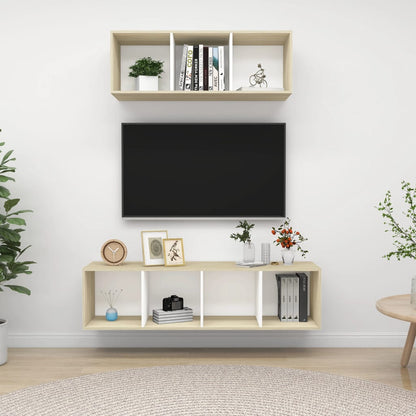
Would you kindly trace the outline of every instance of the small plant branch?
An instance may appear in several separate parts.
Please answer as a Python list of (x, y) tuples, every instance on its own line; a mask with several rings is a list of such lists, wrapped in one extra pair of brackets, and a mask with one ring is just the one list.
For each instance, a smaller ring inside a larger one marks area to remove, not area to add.
[(230, 239), (231, 238), (237, 241), (237, 240), (244, 243), (251, 243), (251, 230), (254, 228), (255, 224), (251, 224), (246, 220), (242, 221), (240, 221), (236, 228), (240, 228), (244, 230), (243, 231), (240, 235), (240, 233), (234, 233), (230, 235)]
[(391, 251), (382, 257), (390, 260), (393, 256), (398, 260), (400, 260), (407, 257), (412, 259), (416, 259), (416, 205), (413, 203), (416, 198), (416, 189), (411, 186), (409, 182), (403, 181), (401, 183), (401, 188), (404, 193), (404, 200), (407, 205), (407, 210), (401, 212), (411, 223), (407, 228), (399, 223), (399, 222), (394, 216), (394, 209), (391, 200), (391, 192), (387, 190), (384, 200), (377, 205), (376, 208), (382, 214), (383, 222), (387, 227), (384, 232), (391, 232), (393, 236), (393, 245), (396, 250)]
[(292, 226), (290, 226), (290, 218), (286, 218), (284, 222), (278, 228), (272, 227), (271, 233), (277, 238), (273, 242), (275, 245), (280, 246), (284, 249), (290, 249), (293, 247), (297, 249), (301, 254), (303, 258), (309, 252), (301, 247), (301, 243), (309, 240), (303, 236), (299, 231), (294, 230)]

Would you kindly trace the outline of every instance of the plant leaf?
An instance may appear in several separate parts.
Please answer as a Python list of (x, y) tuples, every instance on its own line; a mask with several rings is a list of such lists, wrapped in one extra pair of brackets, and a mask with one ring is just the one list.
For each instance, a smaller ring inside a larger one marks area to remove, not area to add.
[(7, 152), (3, 157), (1, 163), (2, 166), (5, 162), (13, 152), (13, 150), (11, 150)]
[(28, 295), (32, 294), (30, 293), (32, 292), (28, 289), (22, 286), (14, 285), (3, 285), (7, 287), (8, 287), (12, 290), (17, 292), (20, 293)]
[(9, 263), (14, 261), (14, 256), (12, 255), (0, 255), (0, 262), (2, 262)]
[(6, 201), (5, 200), (4, 207), (7, 213), (8, 212), (9, 212), (11, 208), (12, 208), (18, 204), (20, 200), (20, 199), (15, 198), (17, 199), (10, 199)]
[(33, 212), (33, 210), (21, 210), (8, 214), (8, 216), (18, 215), (22, 213)]
[(7, 220), (6, 221), (11, 224), (18, 225), (26, 226), (26, 223), (24, 219), (15, 217), (16, 218), (7, 218)]
[(0, 228), (0, 237), (7, 241), (15, 242), (16, 243), (20, 241), (20, 237), (19, 233), (14, 230), (9, 229), (1, 227)]
[(10, 180), (13, 181), (15, 181), (15, 179), (11, 177), (3, 175), (0, 175), (0, 182), (6, 182)]
[(4, 198), (8, 198), (10, 195), (10, 191), (6, 188), (2, 186), (0, 186), (0, 197)]

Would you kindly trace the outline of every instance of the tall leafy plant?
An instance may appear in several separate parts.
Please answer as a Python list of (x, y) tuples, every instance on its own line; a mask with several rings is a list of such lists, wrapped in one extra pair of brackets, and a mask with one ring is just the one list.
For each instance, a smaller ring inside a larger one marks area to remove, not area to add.
[[(28, 295), (32, 294), (28, 288), (18, 285), (10, 284), (11, 281), (22, 274), (29, 274), (33, 273), (29, 269), (29, 265), (36, 262), (31, 261), (20, 261), (20, 256), (31, 246), (21, 247), (21, 234), (25, 229), (26, 223), (24, 219), (19, 216), (32, 210), (15, 210), (20, 199), (11, 197), (10, 191), (4, 186), (0, 184), (0, 199), (4, 203), (0, 203), (0, 228), (0, 292), (4, 291), (5, 287), (17, 292)], [(15, 172), (15, 167), (9, 166), (10, 162), (16, 161), (11, 156), (14, 150), (8, 150), (2, 157), (0, 164), (0, 183), (6, 183), (10, 181), (16, 181), (9, 175)], [(5, 142), (1, 142), (0, 147), (4, 146)], [(0, 154), (4, 152), (0, 148)]]

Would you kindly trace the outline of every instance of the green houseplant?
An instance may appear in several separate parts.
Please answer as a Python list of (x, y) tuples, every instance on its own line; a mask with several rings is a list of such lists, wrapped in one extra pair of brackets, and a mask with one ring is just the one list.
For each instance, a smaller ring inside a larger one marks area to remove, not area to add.
[(247, 263), (254, 262), (255, 258), (255, 248), (252, 242), (251, 230), (254, 228), (255, 224), (251, 224), (246, 220), (240, 221), (236, 228), (240, 228), (243, 230), (241, 234), (239, 233), (232, 233), (229, 237), (244, 244), (243, 255), (243, 263)]
[[(30, 295), (31, 293), (29, 289), (21, 285), (11, 284), (12, 280), (16, 279), (19, 275), (32, 273), (29, 269), (29, 265), (35, 263), (32, 261), (21, 261), (20, 256), (31, 246), (21, 247), (21, 235), (27, 222), (20, 215), (32, 211), (30, 210), (15, 210), (20, 199), (11, 197), (11, 192), (4, 185), (0, 185), (0, 198), (2, 202), (0, 210), (0, 292), (3, 292), (6, 288), (19, 293)], [(0, 183), (4, 183), (15, 180), (9, 175), (15, 172), (15, 167), (8, 165), (16, 159), (11, 157), (13, 150), (9, 150), (2, 156), (0, 164)], [(7, 321), (4, 319), (0, 319), (0, 365), (7, 361)], [(4, 146), (5, 142), (1, 142), (0, 147)]]
[(129, 76), (135, 78), (136, 78), (136, 89), (141, 91), (148, 90), (158, 90), (158, 79), (163, 72), (163, 61), (159, 61), (155, 60), (150, 57), (145, 57), (136, 61), (135, 64), (129, 67), (130, 71)]

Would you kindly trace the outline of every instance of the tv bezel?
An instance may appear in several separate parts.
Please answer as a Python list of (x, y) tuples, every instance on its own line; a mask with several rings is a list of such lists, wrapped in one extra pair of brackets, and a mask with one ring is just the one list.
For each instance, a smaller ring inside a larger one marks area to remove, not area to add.
[[(233, 122), (230, 123), (224, 122), (219, 123), (215, 122), (200, 122), (196, 123), (180, 122), (149, 123), (145, 122), (123, 122), (121, 125), (121, 187), (121, 212), (123, 220), (143, 220), (147, 221), (168, 220), (234, 220), (241, 220), (245, 219), (250, 220), (278, 220), (286, 217), (287, 209), (286, 203), (287, 181), (287, 168), (286, 164), (287, 160), (286, 131), (286, 123), (282, 122), (249, 122), (245, 123)], [(184, 216), (130, 216), (124, 215), (124, 182), (123, 163), (124, 159), (123, 154), (123, 126), (132, 125), (145, 125), (149, 126), (164, 125), (208, 125), (206, 124), (225, 125), (236, 125), (240, 126), (261, 124), (266, 125), (281, 125), (284, 129), (284, 164), (285, 168), (283, 181), (284, 189), (284, 214), (281, 216), (246, 216), (242, 217), (234, 216), (190, 216), (192, 217)]]

